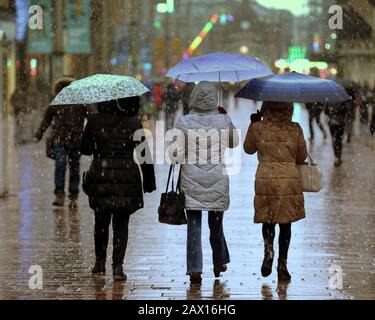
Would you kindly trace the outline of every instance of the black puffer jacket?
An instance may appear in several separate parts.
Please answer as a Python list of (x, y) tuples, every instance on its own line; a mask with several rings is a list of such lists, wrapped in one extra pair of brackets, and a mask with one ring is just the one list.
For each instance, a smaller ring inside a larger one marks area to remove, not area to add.
[[(85, 129), (82, 137), (81, 146), (81, 154), (89, 156), (94, 154), (94, 159), (89, 170), (86, 174), (86, 181), (88, 185), (86, 192), (89, 196), (90, 207), (96, 212), (101, 211), (122, 211), (131, 214), (143, 207), (143, 192), (152, 192), (156, 190), (155, 181), (154, 168), (153, 164), (142, 164), (141, 168), (143, 176), (143, 189), (141, 176), (138, 164), (133, 159), (134, 150), (139, 143), (133, 141), (133, 134), (139, 129), (143, 129), (139, 116), (130, 114), (111, 107), (106, 108), (102, 107), (98, 107), (99, 113), (91, 116)], [(115, 133), (112, 131), (121, 123), (120, 127), (117, 128)]]

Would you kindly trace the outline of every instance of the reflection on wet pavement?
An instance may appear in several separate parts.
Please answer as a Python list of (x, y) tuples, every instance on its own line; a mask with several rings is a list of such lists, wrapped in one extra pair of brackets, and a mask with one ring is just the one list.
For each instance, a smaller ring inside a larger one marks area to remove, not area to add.
[[(51, 207), (53, 187), (53, 162), (45, 158), (43, 145), (31, 145), (12, 150), (12, 195), (7, 199), (0, 199), (0, 299), (96, 299), (100, 300), (143, 299), (266, 299), (335, 299), (348, 298), (375, 299), (375, 207), (374, 184), (375, 171), (374, 154), (374, 140), (365, 135), (357, 136), (351, 144), (345, 146), (343, 167), (336, 169), (333, 165), (333, 154), (328, 140), (325, 144), (317, 132), (319, 138), (315, 145), (310, 147), (314, 159), (322, 165), (326, 182), (324, 190), (318, 194), (306, 194), (307, 219), (293, 225), (289, 264), (292, 280), (290, 284), (278, 283), (276, 269), (268, 279), (261, 278), (260, 272), (263, 250), (261, 227), (252, 223), (253, 215), (252, 205), (254, 176), (257, 164), (257, 157), (242, 156), (241, 174), (231, 177), (231, 206), (225, 217), (224, 225), (232, 261), (227, 272), (220, 279), (215, 281), (212, 270), (207, 223), (204, 218), (203, 238), (205, 267), (202, 286), (190, 285), (185, 266), (186, 227), (176, 227), (159, 224), (157, 220), (157, 208), (161, 191), (165, 186), (167, 166), (157, 166), (158, 192), (146, 197), (145, 208), (131, 218), (129, 244), (124, 267), (129, 279), (126, 283), (113, 283), (111, 273), (110, 258), (107, 264), (107, 275), (103, 277), (91, 277), (90, 270), (94, 262), (93, 225), (93, 215), (89, 208), (87, 197), (81, 193), (79, 210), (71, 211), (65, 208), (55, 210)], [(231, 102), (229, 113), (244, 135), (247, 129), (249, 116), (256, 107), (242, 100), (237, 106)], [(29, 267), (39, 265), (43, 270), (43, 290), (33, 290), (29, 289)], [(330, 266), (342, 271), (343, 290), (330, 288)], [(308, 138), (307, 116), (304, 108), (298, 106), (295, 117), (302, 125)], [(87, 168), (88, 162), (85, 158), (82, 170)]]

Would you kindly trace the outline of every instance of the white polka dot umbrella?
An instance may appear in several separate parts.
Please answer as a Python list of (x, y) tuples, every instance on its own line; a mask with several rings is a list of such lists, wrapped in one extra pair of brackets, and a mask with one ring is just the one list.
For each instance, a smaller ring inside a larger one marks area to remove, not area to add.
[(139, 96), (141, 96), (150, 90), (134, 77), (105, 74), (98, 74), (74, 82), (70, 85), (62, 90), (54, 99), (51, 104), (56, 106), (67, 105), (72, 105), (93, 104), (101, 102), (125, 98)]

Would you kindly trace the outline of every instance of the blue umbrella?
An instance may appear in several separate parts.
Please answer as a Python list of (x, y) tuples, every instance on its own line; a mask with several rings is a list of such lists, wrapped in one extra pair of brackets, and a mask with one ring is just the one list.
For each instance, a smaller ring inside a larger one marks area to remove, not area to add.
[(233, 54), (218, 52), (196, 57), (185, 59), (180, 62), (167, 73), (168, 77), (180, 80), (186, 82), (197, 82), (201, 81), (220, 82), (239, 82), (256, 78), (269, 76), (273, 74), (269, 68), (257, 58), (249, 57)]
[(293, 72), (261, 79), (255, 79), (251, 81), (236, 94), (236, 98), (243, 98), (258, 101), (298, 102), (299, 103), (312, 103), (316, 102), (327, 103), (339, 103), (351, 99), (351, 98), (340, 84), (330, 80), (326, 80)]

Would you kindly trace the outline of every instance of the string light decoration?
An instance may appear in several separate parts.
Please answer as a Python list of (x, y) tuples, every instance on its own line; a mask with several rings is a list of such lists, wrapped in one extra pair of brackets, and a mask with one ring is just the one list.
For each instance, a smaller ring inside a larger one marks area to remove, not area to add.
[(199, 46), (206, 37), (207, 35), (218, 21), (219, 20), (219, 16), (218, 14), (214, 14), (211, 18), (209, 22), (207, 22), (197, 37), (195, 38), (190, 46), (185, 52), (183, 56), (184, 59), (189, 58)]

